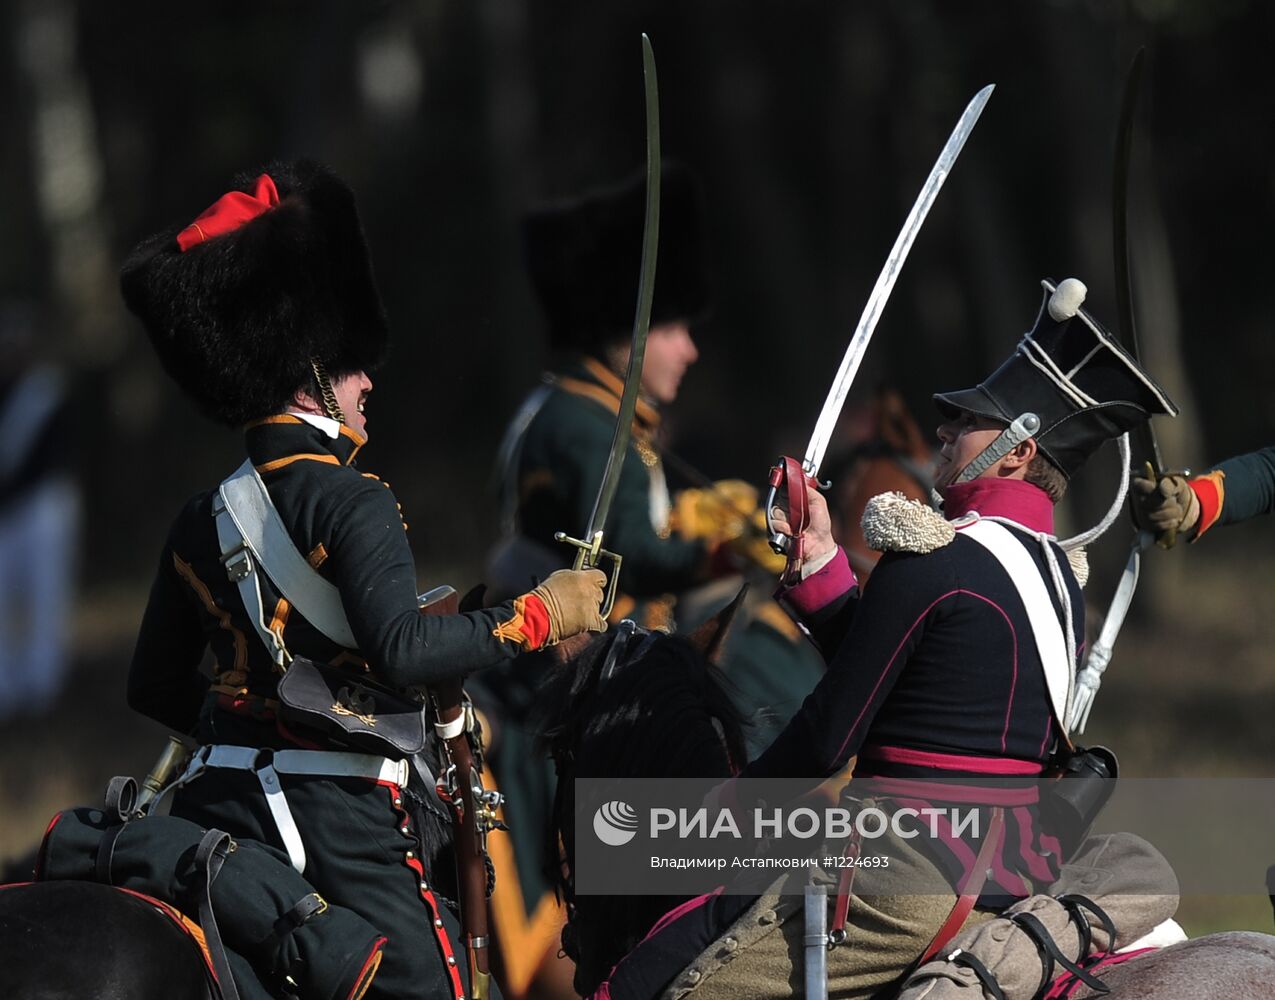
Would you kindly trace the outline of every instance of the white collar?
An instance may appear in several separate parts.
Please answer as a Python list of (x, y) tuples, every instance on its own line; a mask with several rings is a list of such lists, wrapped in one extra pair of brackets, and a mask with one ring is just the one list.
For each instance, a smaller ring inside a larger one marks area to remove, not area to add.
[(328, 437), (335, 440), (339, 437), (342, 424), (338, 421), (326, 416), (290, 409), (286, 413), (298, 418), (322, 431)]

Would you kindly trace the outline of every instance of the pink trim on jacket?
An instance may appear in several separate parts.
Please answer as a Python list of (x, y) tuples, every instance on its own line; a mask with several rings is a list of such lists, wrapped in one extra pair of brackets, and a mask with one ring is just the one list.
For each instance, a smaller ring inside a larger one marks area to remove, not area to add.
[[(724, 887), (719, 887), (713, 891), (686, 901), (666, 913), (655, 922), (639, 944), (643, 943), (663, 928), (688, 912), (703, 905), (722, 892)], [(619, 967), (627, 957), (627, 953), (610, 971), (607, 977), (588, 998), (588, 1000), (610, 1000), (609, 982)]]

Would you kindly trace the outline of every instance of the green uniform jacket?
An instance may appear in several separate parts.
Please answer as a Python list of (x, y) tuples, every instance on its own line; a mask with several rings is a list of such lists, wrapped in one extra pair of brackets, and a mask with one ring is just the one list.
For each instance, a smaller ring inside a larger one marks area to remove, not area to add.
[(1190, 484), (1202, 504), (1195, 538), (1199, 537), (1216, 524), (1227, 525), (1244, 521), (1255, 516), (1275, 512), (1275, 446), (1262, 449), (1226, 460), (1204, 475), (1191, 480)]
[[(620, 380), (591, 357), (563, 368), (525, 430), (511, 461), (516, 490), (515, 524), (518, 534), (557, 554), (557, 565), (569, 565), (573, 550), (553, 540), (558, 530), (579, 536), (587, 526), (605, 470), (623, 386)], [(652, 521), (652, 476), (657, 477), (656, 490), (663, 490), (663, 473), (653, 441), (660, 417), (650, 405), (639, 401), (631, 443), (605, 529), (605, 547), (622, 555), (621, 590), (639, 599), (684, 590), (707, 576), (707, 550), (702, 541), (687, 541), (668, 534), (666, 523), (657, 527)]]

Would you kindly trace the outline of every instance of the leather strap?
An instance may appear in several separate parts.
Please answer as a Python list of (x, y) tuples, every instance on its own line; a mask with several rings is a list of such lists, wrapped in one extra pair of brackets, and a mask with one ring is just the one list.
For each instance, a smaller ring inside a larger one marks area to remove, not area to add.
[(999, 848), (1004, 824), (1004, 811), (1002, 807), (993, 807), (987, 834), (976, 857), (974, 864), (961, 888), (958, 898), (948, 916), (914, 966), (920, 966), (931, 960), (955, 936), (975, 906), (990, 873), (990, 865), (994, 851)]
[(271, 933), (263, 944), (265, 952), (276, 957), (276, 968), (272, 969), (272, 975), (278, 975), (277, 961), (281, 951), (280, 945), (285, 938), (299, 929), (312, 918), (328, 910), (328, 902), (317, 892), (311, 892), (304, 896), (291, 908), (275, 921)]
[(109, 781), (105, 795), (104, 814), (108, 820), (114, 821), (114, 825), (106, 830), (99, 843), (94, 862), (94, 877), (97, 882), (106, 885), (113, 885), (111, 874), (114, 851), (119, 837), (132, 817), (137, 801), (137, 782), (130, 776), (115, 776)]
[(272, 752), (253, 747), (226, 745), (206, 745), (197, 751), (185, 773), (169, 788), (183, 785), (196, 778), (203, 769), (210, 768), (250, 771), (257, 777), (291, 863), (298, 873), (303, 873), (306, 865), (306, 854), (302, 839), (279, 780), (280, 774), (328, 777), (352, 777), (388, 782), (403, 787), (407, 787), (411, 766), (407, 760), (397, 761), (374, 755), (340, 751), (281, 750)]
[(237, 847), (229, 834), (219, 830), (211, 829), (202, 838), (195, 853), (194, 864), (199, 886), (197, 903), (198, 921), (204, 937), (223, 1000), (240, 1000), (213, 910), (211, 896), (211, 886), (229, 854)]
[(972, 954), (967, 953), (960, 949), (956, 949), (947, 959), (950, 963), (971, 969), (979, 980), (986, 994), (993, 1000), (1006, 1000), (1005, 995), (994, 976), (982, 961)]
[(1080, 894), (1064, 894), (1055, 898), (1064, 906), (1077, 926), (1081, 939), (1080, 958), (1088, 956), (1092, 942), (1092, 930), (1090, 922), (1085, 913), (1085, 910), (1097, 917), (1107, 935), (1108, 946), (1096, 955), (1100, 959), (1111, 953), (1115, 947), (1116, 935), (1114, 924), (1109, 915), (1097, 904), (1089, 898)]
[(806, 489), (809, 480), (800, 461), (790, 456), (785, 456), (771, 469), (769, 484), (777, 490), (785, 491), (792, 542), (787, 552), (787, 563), (781, 577), (781, 584), (790, 585), (800, 582), (800, 572), (804, 557), (804, 533), (809, 525), (809, 504)]
[(854, 878), (857, 868), (857, 862), (861, 853), (861, 836), (857, 828), (848, 840), (842, 856), (850, 860), (850, 864), (841, 870), (836, 898), (833, 921), (829, 933), (829, 941), (833, 944), (843, 943), (846, 935), (845, 931)]
[(138, 791), (136, 781), (130, 776), (114, 776), (109, 782), (105, 793), (104, 810), (108, 818), (125, 824), (132, 816), (137, 805)]
[(1046, 581), (1028, 551), (1018, 540), (1011, 529), (985, 517), (959, 529), (961, 534), (979, 543), (1001, 564), (1022, 601), (1030, 623), (1032, 635), (1039, 655), (1054, 716), (1065, 738), (1076, 673), (1075, 663), (1071, 661), (1067, 637), (1051, 596), (1052, 585)]
[(306, 866), (306, 852), (298, 829), (279, 780), (278, 773), (272, 763), (266, 763), (254, 769), (262, 789), (268, 806), (289, 857), (290, 863), (299, 874), (303, 874)]
[(94, 862), (94, 878), (98, 883), (106, 885), (113, 885), (112, 874), (113, 855), (119, 837), (125, 828), (126, 823), (119, 823), (107, 829), (99, 843)]
[[(238, 535), (237, 547), (246, 549), (258, 567), (264, 570), (290, 604), (312, 625), (335, 643), (347, 649), (358, 649), (343, 606), (339, 590), (315, 571), (297, 548), (272, 501), (264, 484), (249, 460), (221, 483), (214, 509), (223, 554), (229, 573), (234, 555), (226, 552), (227, 535)], [(232, 574), (244, 595), (246, 577), (238, 579)], [(269, 649), (274, 650), (276, 644), (262, 636)], [(253, 605), (245, 602), (249, 615), (253, 615)], [(250, 561), (247, 567), (251, 576), (254, 567)], [(259, 588), (256, 601), (260, 603)]]
[(1074, 976), (1088, 987), (1098, 993), (1104, 995), (1110, 992), (1110, 987), (1065, 956), (1046, 927), (1032, 913), (1022, 912), (1013, 915), (1010, 919), (1021, 928), (1024, 932), (1036, 945), (1040, 954), (1043, 972), (1041, 983), (1033, 997), (1040, 997), (1053, 979), (1055, 963)]

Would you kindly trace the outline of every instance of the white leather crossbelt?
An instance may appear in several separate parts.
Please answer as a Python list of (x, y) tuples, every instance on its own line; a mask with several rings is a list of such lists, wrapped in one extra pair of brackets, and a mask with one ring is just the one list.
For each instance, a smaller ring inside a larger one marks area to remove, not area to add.
[(210, 768), (250, 771), (256, 774), (292, 865), (300, 873), (304, 872), (306, 857), (302, 840), (279, 780), (279, 775), (326, 777), (350, 777), (407, 786), (411, 766), (407, 760), (396, 761), (373, 755), (341, 751), (282, 750), (273, 751), (250, 747), (227, 745), (206, 745), (197, 751), (183, 775), (166, 790), (164, 798)]

